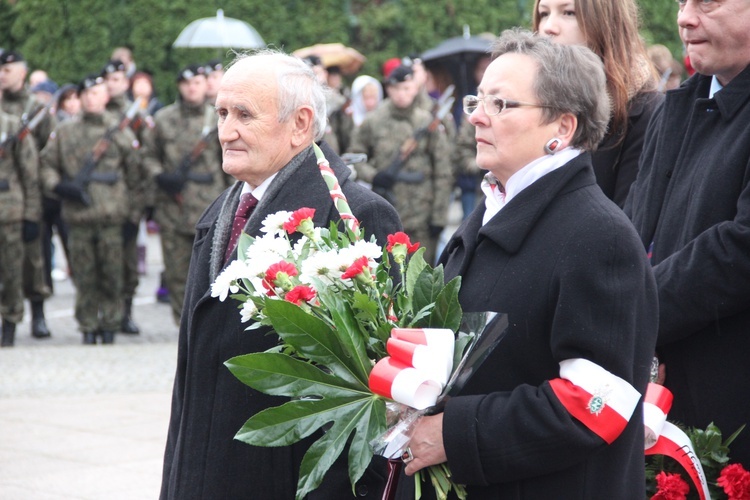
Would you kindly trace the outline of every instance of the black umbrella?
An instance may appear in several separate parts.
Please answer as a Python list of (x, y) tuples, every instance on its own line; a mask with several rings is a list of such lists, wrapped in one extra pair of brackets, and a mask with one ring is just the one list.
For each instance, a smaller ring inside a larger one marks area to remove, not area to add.
[(484, 55), (489, 55), (489, 51), (492, 41), (488, 38), (477, 36), (471, 36), (467, 35), (446, 39), (435, 47), (421, 54), (421, 59), (427, 69), (433, 69), (439, 67), (446, 69), (451, 76), (457, 88), (456, 102), (459, 107), (461, 99), (464, 95), (475, 92), (475, 85), (479, 83), (474, 81), (473, 70), (477, 60)]

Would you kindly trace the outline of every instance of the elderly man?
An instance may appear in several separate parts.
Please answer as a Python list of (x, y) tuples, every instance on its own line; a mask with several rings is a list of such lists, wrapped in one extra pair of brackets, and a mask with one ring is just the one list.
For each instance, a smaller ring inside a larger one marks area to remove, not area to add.
[[(675, 395), (670, 417), (689, 426), (705, 427), (713, 420), (727, 436), (750, 421), (750, 366), (745, 359), (750, 349), (750, 165), (750, 35), (750, 3), (746, 0), (679, 0), (678, 29), (697, 74), (675, 90), (667, 92), (665, 102), (653, 115), (640, 161), (640, 173), (624, 209), (630, 214), (650, 257), (658, 287), (660, 320), (657, 353), (665, 368), (665, 384)], [(750, 469), (750, 432), (746, 428), (731, 446), (731, 459)]]
[[(256, 237), (267, 214), (306, 207), (316, 208), (314, 225), (323, 226), (340, 219), (317, 166), (312, 144), (324, 135), (326, 116), (324, 90), (309, 67), (297, 59), (278, 52), (267, 51), (251, 56), (242, 56), (228, 68), (222, 80), (216, 103), (224, 170), (240, 181), (217, 198), (198, 221), (181, 323), (177, 369), (163, 475), (161, 499), (226, 498), (293, 499), (302, 456), (316, 435), (290, 447), (256, 448), (232, 439), (248, 417), (278, 403), (278, 399), (257, 392), (241, 384), (221, 363), (236, 355), (263, 351), (277, 344), (277, 337), (264, 332), (245, 332), (235, 303), (211, 298), (210, 285), (227, 263), (237, 257), (230, 235), (241, 195), (249, 193), (258, 201), (243, 230)], [(374, 234), (382, 244), (388, 234), (401, 227), (394, 209), (382, 199), (348, 179), (348, 169), (324, 142), (322, 147), (355, 214), (369, 234)], [(344, 458), (332, 468), (321, 487), (309, 498), (345, 498), (353, 495)], [(369, 498), (380, 498), (383, 486), (383, 472), (373, 466), (356, 486), (356, 493)]]

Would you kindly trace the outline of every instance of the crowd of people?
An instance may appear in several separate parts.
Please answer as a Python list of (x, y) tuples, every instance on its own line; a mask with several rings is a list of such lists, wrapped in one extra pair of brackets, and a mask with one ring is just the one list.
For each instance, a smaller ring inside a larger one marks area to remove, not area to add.
[[(474, 94), (458, 96), (459, 116), (446, 106), (444, 76), (413, 56), (386, 60), (381, 76), (360, 75), (344, 90), (340, 72), (315, 55), (300, 59), (272, 49), (238, 57), (225, 69), (220, 61), (187, 66), (177, 74), (178, 101), (159, 110), (150, 79), (122, 56), (76, 85), (59, 89), (44, 78), (33, 87), (56, 96), (55, 115), (46, 117), (0, 159), (6, 179), (0, 179), (3, 345), (11, 345), (25, 296), (32, 300), (32, 335), (48, 336), (41, 305), (50, 292), (49, 270), (28, 281), (20, 270), (43, 269), (51, 227), (63, 235), (77, 288), (76, 315), (86, 344), (113, 343), (115, 331), (137, 332), (131, 309), (138, 273), (138, 228), (145, 217), (159, 224), (172, 314), (180, 326), (178, 358), (160, 498), (293, 498), (303, 453), (313, 437), (289, 447), (255, 448), (232, 439), (248, 416), (274, 405), (272, 399), (238, 382), (221, 364), (232, 356), (271, 349), (278, 341), (273, 335), (247, 335), (233, 304), (211, 298), (211, 282), (235, 259), (238, 230), (259, 236), (266, 214), (315, 206), (314, 224), (321, 227), (339, 218), (312, 152), (318, 142), (362, 226), (383, 245), (387, 234), (403, 229), (427, 248), (427, 259), (444, 265), (446, 278), (463, 277), (459, 300), (465, 311), (507, 312), (510, 326), (502, 345), (439, 414), (421, 418), (416, 424), (395, 498), (414, 498), (414, 472), (447, 461), (455, 482), (465, 484), (470, 498), (636, 498), (644, 496), (642, 399), (650, 379), (665, 385), (675, 394), (670, 418), (701, 428), (713, 422), (729, 433), (750, 421), (750, 374), (743, 357), (750, 347), (749, 130), (744, 120), (750, 112), (750, 5), (744, 0), (680, 0), (677, 25), (691, 67), (685, 68), (660, 46), (647, 47), (640, 36), (636, 0), (535, 0), (531, 30), (508, 29), (491, 42), (491, 51), (473, 61)], [(16, 51), (0, 55), (3, 138), (43, 102), (27, 91), (25, 61)], [(350, 485), (345, 458), (335, 462), (313, 498), (381, 497), (386, 484), (386, 464), (376, 456), (357, 485)], [(442, 251), (438, 245), (452, 198), (460, 192), (465, 219)], [(732, 459), (750, 469), (750, 434), (742, 432), (732, 445)], [(681, 83), (683, 72), (697, 72)]]

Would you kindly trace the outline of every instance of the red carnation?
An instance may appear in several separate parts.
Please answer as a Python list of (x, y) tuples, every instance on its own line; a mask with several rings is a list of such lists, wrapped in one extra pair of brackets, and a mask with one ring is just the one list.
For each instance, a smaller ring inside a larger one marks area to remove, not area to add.
[(263, 281), (263, 285), (268, 291), (268, 295), (272, 296), (276, 295), (274, 288), (278, 286), (285, 290), (293, 288), (289, 278), (298, 274), (298, 272), (294, 264), (285, 261), (281, 261), (270, 266), (267, 270)]
[(348, 267), (341, 277), (343, 279), (353, 279), (361, 276), (367, 280), (368, 277), (371, 281), (371, 276), (369, 272), (369, 262), (367, 256), (362, 256), (354, 261), (354, 263)]
[(283, 228), (289, 234), (291, 234), (298, 231), (304, 233), (302, 226), (304, 222), (306, 226), (310, 226), (312, 229), (312, 219), (315, 213), (315, 208), (301, 208), (292, 213), (288, 221), (284, 223)]
[(657, 493), (653, 496), (651, 500), (685, 500), (690, 490), (689, 486), (682, 478), (679, 474), (664, 473), (663, 471), (656, 475)]
[(744, 469), (741, 464), (732, 464), (723, 468), (717, 481), (717, 484), (722, 487), (730, 500), (750, 500), (750, 472)]
[(300, 305), (301, 302), (308, 302), (314, 299), (316, 294), (315, 290), (309, 286), (305, 285), (298, 285), (291, 289), (286, 295), (284, 299), (296, 305)]
[(398, 232), (387, 236), (388, 243), (386, 250), (392, 254), (394, 259), (397, 263), (402, 264), (405, 260), (407, 255), (416, 251), (420, 245), (418, 242), (412, 244), (408, 235), (403, 232)]

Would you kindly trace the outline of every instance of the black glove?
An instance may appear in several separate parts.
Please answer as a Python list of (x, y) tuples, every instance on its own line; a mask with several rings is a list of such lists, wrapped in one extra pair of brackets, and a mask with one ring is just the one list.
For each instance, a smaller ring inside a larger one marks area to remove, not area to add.
[(39, 223), (27, 220), (23, 220), (22, 231), (22, 238), (24, 243), (28, 243), (35, 240), (39, 237), (40, 231)]
[(139, 228), (138, 225), (126, 220), (122, 227), (122, 233), (123, 243), (126, 244), (134, 240), (137, 236)]
[(171, 195), (176, 195), (180, 193), (184, 187), (185, 181), (183, 177), (176, 173), (164, 172), (156, 176), (156, 181), (159, 187), (167, 193)]
[(395, 184), (396, 178), (392, 173), (385, 171), (379, 171), (374, 177), (372, 181), (372, 185), (377, 187), (381, 187), (385, 189), (389, 189)]
[(431, 224), (429, 226), (429, 233), (432, 238), (436, 238), (439, 237), (442, 232), (444, 228), (443, 226), (439, 226)]
[(82, 188), (79, 186), (69, 181), (62, 181), (54, 188), (53, 192), (61, 198), (80, 202), (85, 204), (85, 196)]

